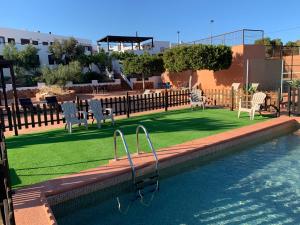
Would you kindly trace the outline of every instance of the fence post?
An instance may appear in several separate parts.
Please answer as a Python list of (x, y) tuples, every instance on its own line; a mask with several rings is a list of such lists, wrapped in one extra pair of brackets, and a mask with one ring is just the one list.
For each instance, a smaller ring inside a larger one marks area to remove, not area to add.
[(165, 89), (165, 111), (168, 111), (168, 91), (169, 90)]
[(234, 109), (234, 87), (231, 87), (231, 109), (229, 110), (233, 111)]
[(293, 104), (297, 105), (297, 115), (299, 115), (300, 113), (300, 106), (299, 102), (300, 96), (300, 89), (298, 86), (297, 91), (297, 98), (295, 98), (295, 103)]
[(12, 108), (12, 111), (13, 123), (15, 136), (18, 136), (18, 129), (16, 117), (16, 112), (14, 103), (11, 104)]
[(288, 115), (291, 116), (291, 86), (289, 86), (288, 89)]
[(280, 117), (281, 108), (279, 107), (281, 107), (280, 103), (281, 103), (282, 96), (281, 95), (281, 88), (279, 88), (278, 91), (277, 96), (277, 100), (276, 105), (277, 103), (277, 108), (278, 112), (277, 113), (277, 117)]
[(76, 101), (75, 99), (78, 111), (80, 111), (80, 102), (78, 101), (80, 101), (78, 96), (76, 96)]
[(126, 110), (127, 118), (131, 117), (130, 116), (130, 97), (128, 91), (126, 94)]

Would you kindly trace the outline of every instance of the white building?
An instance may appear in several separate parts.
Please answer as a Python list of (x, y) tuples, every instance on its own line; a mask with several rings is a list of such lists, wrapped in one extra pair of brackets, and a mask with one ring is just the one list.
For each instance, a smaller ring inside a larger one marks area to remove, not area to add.
[[(53, 65), (54, 62), (48, 50), (49, 45), (50, 45), (56, 40), (61, 40), (59, 41), (65, 40), (70, 38), (70, 36), (65, 36), (52, 34), (51, 32), (47, 33), (42, 33), (39, 31), (31, 31), (23, 30), (8, 28), (0, 28), (0, 59), (3, 58), (3, 49), (6, 43), (14, 43), (18, 49), (22, 49), (25, 45), (30, 44), (34, 45), (39, 49), (38, 54), (41, 65)], [(87, 39), (78, 38), (74, 37), (81, 45), (85, 46), (86, 52), (89, 55), (93, 50), (92, 41)]]

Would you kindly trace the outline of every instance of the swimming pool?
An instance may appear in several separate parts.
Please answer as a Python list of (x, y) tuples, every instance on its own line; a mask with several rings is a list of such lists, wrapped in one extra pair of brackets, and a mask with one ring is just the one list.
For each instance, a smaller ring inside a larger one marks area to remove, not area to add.
[(244, 150), (224, 155), (218, 155), (168, 169), (161, 172), (160, 190), (149, 206), (142, 205), (139, 201), (133, 202), (127, 213), (119, 213), (115, 196), (119, 195), (124, 206), (130, 203), (130, 194), (122, 191), (127, 184), (114, 188), (80, 197), (52, 207), (55, 216), (59, 225), (98, 225), (102, 224), (109, 225), (155, 225), (232, 224), (300, 224), (300, 137), (299, 132), (274, 139), (266, 143), (250, 147)]

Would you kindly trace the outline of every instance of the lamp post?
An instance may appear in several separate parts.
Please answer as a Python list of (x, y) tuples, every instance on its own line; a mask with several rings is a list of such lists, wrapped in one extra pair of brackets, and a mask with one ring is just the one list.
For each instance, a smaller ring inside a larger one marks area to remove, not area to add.
[(180, 43), (180, 31), (177, 31), (177, 42), (179, 46)]
[(212, 46), (212, 31), (214, 20), (210, 20), (210, 40)]

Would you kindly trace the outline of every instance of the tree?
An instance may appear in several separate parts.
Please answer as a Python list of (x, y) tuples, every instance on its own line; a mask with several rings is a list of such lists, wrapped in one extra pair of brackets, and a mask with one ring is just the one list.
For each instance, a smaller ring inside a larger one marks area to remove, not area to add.
[(32, 45), (26, 45), (24, 49), (22, 50), (18, 50), (16, 46), (13, 44), (7, 44), (6, 46), (5, 44), (3, 51), (3, 55), (4, 59), (13, 61), (15, 76), (16, 74), (16, 82), (20, 85), (31, 85), (35, 82), (32, 76), (36, 75), (39, 71), (40, 61), (39, 63), (38, 53), (39, 49), (38, 49)]
[(19, 60), (20, 66), (26, 69), (27, 70), (32, 70), (30, 69), (36, 70), (40, 65), (39, 59), (38, 56), (38, 49), (32, 45), (26, 45), (26, 47), (22, 50), (19, 53)]
[(103, 50), (95, 54), (90, 55), (91, 61), (92, 63), (96, 65), (100, 72), (105, 70), (107, 68), (110, 72), (112, 69), (112, 58)]
[(298, 46), (297, 43), (297, 42), (292, 41), (288, 41), (285, 46), (290, 47), (294, 47)]
[(67, 64), (69, 65), (64, 65), (60, 64), (57, 68), (51, 69), (48, 67), (44, 67), (42, 70), (42, 80), (43, 80), (49, 85), (57, 85), (61, 87), (62, 88), (66, 86), (67, 81), (71, 81), (76, 82), (80, 81), (81, 77), (81, 65), (78, 61), (74, 61)]
[(266, 37), (266, 38), (256, 40), (255, 43), (255, 44), (259, 45), (263, 45), (265, 46), (266, 54), (270, 57), (275, 55), (275, 51), (281, 48), (281, 46), (283, 46), (282, 40), (278, 38), (276, 39), (271, 39), (270, 37)]
[(80, 45), (76, 39), (72, 37), (70, 38), (61, 42), (58, 40), (54, 40), (53, 44), (49, 46), (49, 52), (53, 55), (55, 60), (57, 64), (63, 64), (65, 65), (72, 61), (78, 60), (84, 53), (85, 51), (84, 46)]
[[(109, 71), (113, 70), (112, 69), (112, 64), (110, 55), (103, 50), (99, 52), (91, 55), (85, 55), (85, 54), (79, 57), (79, 60), (82, 66), (88, 69), (88, 72), (85, 73), (83, 77), (83, 81), (85, 82), (89, 82), (92, 80), (104, 81), (109, 79), (108, 78), (106, 72), (106, 68)], [(97, 67), (99, 72), (93, 71), (93, 64)]]
[(130, 57), (126, 59), (123, 61), (123, 65), (124, 73), (127, 75), (133, 74), (141, 77), (143, 82), (143, 91), (145, 88), (145, 78), (146, 78), (152, 75), (157, 74), (164, 72), (164, 68), (163, 61), (162, 57), (157, 55), (150, 55), (147, 53), (144, 54), (139, 56)]

